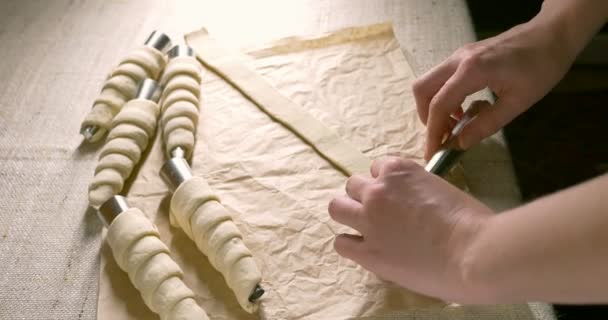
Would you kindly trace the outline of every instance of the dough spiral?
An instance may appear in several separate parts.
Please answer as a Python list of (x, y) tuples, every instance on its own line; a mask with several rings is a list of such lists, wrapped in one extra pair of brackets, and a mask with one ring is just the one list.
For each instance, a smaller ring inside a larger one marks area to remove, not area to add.
[(158, 79), (160, 73), (165, 65), (165, 58), (162, 52), (147, 46), (141, 46), (133, 51), (124, 59), (120, 63), (113, 71), (105, 83), (98, 98), (94, 101), (93, 106), (82, 122), (81, 127), (94, 126), (105, 130), (98, 130), (89, 141), (94, 142), (100, 140), (103, 136), (106, 130), (110, 129), (112, 120), (121, 109), (125, 103), (134, 97), (139, 83), (145, 78)]
[(199, 249), (208, 257), (211, 263), (224, 277), (228, 285), (234, 292), (240, 305), (248, 312), (254, 312), (257, 308), (257, 304), (248, 301), (250, 295), (261, 280), (261, 273), (249, 250), (244, 244), (241, 233), (234, 223), (229, 213), (222, 204), (204, 179), (199, 177), (193, 177), (180, 185), (176, 190), (171, 200), (170, 208), (173, 219), (196, 244)]
[(170, 59), (166, 67), (160, 83), (164, 87), (161, 99), (161, 122), (163, 130), (163, 140), (165, 147), (167, 157), (171, 157), (170, 152), (177, 147), (181, 147), (185, 152), (185, 157), (190, 159), (195, 140), (195, 132), (198, 121), (200, 88), (201, 82), (201, 66), (195, 57), (185, 56), (181, 56)]
[(182, 281), (183, 274), (181, 269), (170, 256), (168, 247), (160, 240), (158, 231), (149, 219), (138, 208), (130, 208), (117, 216), (108, 228), (107, 239), (116, 261), (120, 268), (127, 272), (130, 280), (140, 292), (145, 303), (152, 311), (160, 315), (161, 319), (173, 320), (200, 319), (209, 320), (207, 315), (194, 299), (195, 295)]
[(95, 175), (89, 187), (89, 204), (95, 208), (99, 208), (102, 204), (122, 190), (125, 181), (131, 173), (135, 165), (139, 162), (142, 153), (146, 148), (155, 131), (159, 113), (159, 107), (155, 102), (143, 99), (135, 99), (128, 102), (112, 121), (112, 128), (108, 136), (107, 141), (100, 153), (99, 161), (95, 170)]

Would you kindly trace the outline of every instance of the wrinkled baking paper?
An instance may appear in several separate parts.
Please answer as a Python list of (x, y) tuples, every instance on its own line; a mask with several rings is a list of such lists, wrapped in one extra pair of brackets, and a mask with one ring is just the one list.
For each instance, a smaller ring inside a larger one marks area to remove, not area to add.
[[(234, 216), (235, 220), (263, 273), (265, 294), (262, 299), (259, 314), (251, 315), (242, 310), (221, 276), (181, 230), (170, 227), (168, 219), (170, 194), (158, 173), (165, 160), (159, 135), (128, 192), (129, 203), (142, 209), (158, 226), (163, 240), (170, 248), (173, 257), (184, 270), (186, 284), (197, 294), (197, 300), (213, 319), (343, 319), (381, 314), (398, 310), (445, 305), (439, 301), (418, 295), (381, 280), (352, 262), (339, 256), (333, 249), (334, 236), (350, 230), (330, 220), (326, 206), (334, 196), (343, 194), (346, 177), (290, 131), (270, 118), (218, 76), (207, 70), (203, 74), (200, 119), (193, 159), (193, 174), (205, 177)], [(386, 155), (398, 155), (423, 163), (424, 127), (418, 120), (411, 88), (414, 75), (395, 38), (390, 23), (365, 27), (351, 28), (313, 37), (284, 39), (267, 46), (245, 51), (245, 64), (259, 73), (282, 93), (373, 159)], [(157, 318), (144, 304), (138, 293), (114, 261), (108, 246), (102, 248), (98, 319), (153, 319)]]

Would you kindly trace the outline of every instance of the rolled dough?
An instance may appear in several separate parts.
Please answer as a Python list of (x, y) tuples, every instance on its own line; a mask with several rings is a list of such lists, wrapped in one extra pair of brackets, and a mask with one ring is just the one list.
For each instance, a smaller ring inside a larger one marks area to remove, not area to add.
[(261, 281), (261, 273), (249, 250), (243, 242), (242, 235), (234, 223), (230, 214), (220, 202), (214, 192), (202, 177), (193, 177), (180, 185), (176, 190), (171, 200), (170, 207), (172, 219), (196, 244), (199, 249), (208, 257), (210, 262), (223, 276), (228, 285), (233, 291), (240, 305), (247, 311), (251, 313), (257, 310), (257, 304), (249, 302), (248, 298), (255, 288)]
[(154, 101), (141, 99), (136, 99), (128, 102), (112, 121), (112, 128), (108, 136), (107, 141), (100, 153), (100, 158), (96, 168), (94, 177), (89, 186), (89, 204), (96, 209), (113, 196), (117, 194), (122, 190), (125, 181), (131, 173), (134, 167), (139, 161), (142, 153), (146, 148), (150, 139), (154, 135), (159, 114), (159, 107)]
[(167, 65), (161, 80), (161, 84), (164, 88), (161, 98), (161, 122), (163, 129), (163, 139), (167, 156), (170, 157), (170, 152), (177, 147), (181, 147), (185, 152), (185, 157), (190, 159), (195, 140), (195, 132), (198, 121), (199, 102), (201, 79), (201, 67), (198, 61), (193, 57), (177, 57), (170, 60)]
[(204, 310), (196, 304), (194, 294), (182, 281), (183, 274), (181, 269), (170, 256), (167, 246), (160, 240), (158, 231), (149, 219), (138, 208), (131, 208), (117, 216), (108, 228), (107, 241), (112, 250), (114, 258), (122, 270), (126, 271), (131, 281), (140, 292), (145, 303), (152, 311), (158, 314), (162, 320), (209, 319)]
[(133, 51), (123, 60), (119, 64), (109, 76), (104, 85), (98, 98), (94, 101), (93, 106), (82, 122), (81, 127), (94, 126), (101, 128), (91, 137), (91, 142), (99, 141), (110, 128), (112, 120), (121, 109), (125, 103), (134, 97), (138, 85), (143, 79), (148, 78), (157, 79), (165, 64), (165, 57), (161, 52), (153, 48), (146, 46), (141, 46)]
[(186, 35), (186, 41), (195, 51), (199, 60), (243, 94), (264, 112), (276, 121), (282, 124), (307, 143), (334, 166), (347, 176), (357, 173), (368, 173), (372, 161), (353, 145), (339, 137), (337, 133), (333, 131), (279, 92), (257, 73), (238, 60), (239, 56), (223, 48), (208, 34), (207, 30), (203, 29)]

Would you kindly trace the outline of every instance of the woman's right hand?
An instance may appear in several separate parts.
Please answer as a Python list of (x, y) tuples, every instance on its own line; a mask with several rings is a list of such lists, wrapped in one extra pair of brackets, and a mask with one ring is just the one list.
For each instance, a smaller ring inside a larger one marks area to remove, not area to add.
[(443, 62), (419, 78), (413, 86), (419, 117), (427, 127), (427, 145), (425, 155), (427, 160), (436, 152), (445, 136), (454, 124), (451, 116), (459, 119), (462, 115), (462, 104), (467, 96), (487, 87), (499, 98), (493, 105), (486, 101), (481, 102), (480, 111), (476, 118), (467, 125), (458, 138), (458, 147), (466, 149), (498, 131), (505, 125), (539, 100), (564, 76), (579, 50), (567, 50), (560, 34), (560, 27), (549, 19), (545, 19), (540, 15), (527, 23), (515, 27), (497, 36), (481, 41), (468, 44), (459, 49)]

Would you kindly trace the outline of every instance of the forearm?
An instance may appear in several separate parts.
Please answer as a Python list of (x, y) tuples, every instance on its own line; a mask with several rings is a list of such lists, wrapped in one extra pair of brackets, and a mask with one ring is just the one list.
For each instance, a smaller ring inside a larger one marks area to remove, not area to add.
[(559, 50), (568, 54), (569, 59), (573, 60), (583, 49), (591, 39), (608, 20), (608, 1), (586, 0), (544, 0), (541, 10), (531, 22), (537, 25), (541, 28), (545, 28), (559, 38)]
[(586, 183), (541, 199), (491, 218), (484, 229), (480, 233), (467, 252), (463, 269), (466, 280), (478, 292), (472, 302), (491, 303), (503, 303), (531, 301), (572, 302), (608, 302), (608, 291), (605, 286), (608, 281), (608, 174)]

